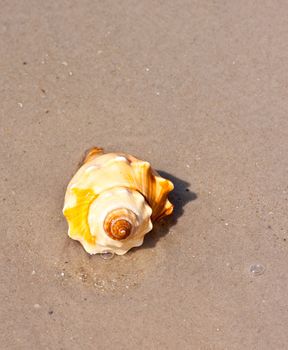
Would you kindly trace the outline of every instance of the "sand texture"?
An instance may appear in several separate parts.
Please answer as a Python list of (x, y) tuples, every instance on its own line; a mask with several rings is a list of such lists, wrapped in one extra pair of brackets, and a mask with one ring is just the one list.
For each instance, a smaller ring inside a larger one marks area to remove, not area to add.
[[(154, 349), (159, 350), (288, 350), (288, 252), (288, 38), (288, 1), (223, 1), (202, 0), (180, 1), (86, 0), (80, 1), (0, 0), (0, 219), (1, 233), (0, 266), (0, 348), (4, 350)], [(89, 256), (78, 243), (68, 238), (66, 221), (62, 215), (62, 206), (66, 187), (86, 149), (94, 145), (104, 147), (106, 151), (123, 151), (149, 161), (160, 173), (173, 181), (176, 187), (170, 199), (176, 206), (174, 216), (157, 225), (147, 237), (143, 246), (121, 257), (105, 260), (98, 256)]]

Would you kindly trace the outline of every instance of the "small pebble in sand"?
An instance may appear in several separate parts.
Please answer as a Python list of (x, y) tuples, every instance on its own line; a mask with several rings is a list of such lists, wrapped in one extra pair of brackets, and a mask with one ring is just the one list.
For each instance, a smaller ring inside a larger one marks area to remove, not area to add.
[(185, 165), (187, 166), (185, 167), (190, 168), (190, 165), (188, 164)]
[(226, 226), (228, 226), (230, 224), (226, 222), (225, 225)]
[(145, 69), (148, 73), (150, 70), (147, 66)]
[(35, 275), (36, 273), (36, 271), (34, 269), (31, 273), (31, 275)]
[(63, 277), (64, 277), (65, 273), (63, 272), (62, 271), (60, 275)]
[(34, 308), (37, 309), (39, 309), (41, 306), (38, 304), (34, 304)]
[(156, 95), (159, 96), (160, 94), (159, 90), (158, 92), (157, 90)]
[(69, 74), (71, 76), (74, 74), (70, 71)]
[(18, 102), (18, 106), (21, 108), (23, 108), (23, 104), (20, 102)]
[(253, 274), (255, 276), (261, 275), (265, 272), (265, 268), (262, 264), (258, 263), (254, 264), (250, 266), (250, 270), (251, 274)]
[(64, 62), (63, 60), (62, 65), (67, 66), (68, 66), (68, 64), (65, 60)]

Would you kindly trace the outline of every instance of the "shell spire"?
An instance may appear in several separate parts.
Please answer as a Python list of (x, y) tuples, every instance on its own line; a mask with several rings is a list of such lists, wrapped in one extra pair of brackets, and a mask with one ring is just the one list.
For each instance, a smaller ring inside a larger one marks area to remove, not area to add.
[(173, 206), (168, 199), (169, 192), (173, 190), (173, 183), (163, 178), (152, 168), (148, 162), (140, 160), (130, 155), (119, 153), (111, 153), (105, 154), (102, 148), (95, 147), (86, 154), (81, 166), (70, 182), (67, 188), (63, 212), (69, 224), (69, 236), (81, 242), (87, 252), (94, 254), (109, 250), (121, 255), (133, 247), (142, 245), (144, 237), (152, 228), (152, 222), (172, 213)]
[(104, 229), (107, 234), (113, 239), (118, 240), (122, 240), (127, 238), (133, 231), (137, 225), (137, 217), (133, 211), (126, 209), (115, 209), (106, 216), (104, 223)]

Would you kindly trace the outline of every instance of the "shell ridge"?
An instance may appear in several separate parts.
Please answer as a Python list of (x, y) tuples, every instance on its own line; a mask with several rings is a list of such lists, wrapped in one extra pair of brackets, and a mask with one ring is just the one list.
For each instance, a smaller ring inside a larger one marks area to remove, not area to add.
[(168, 194), (174, 189), (172, 182), (160, 176), (157, 171), (153, 169), (149, 163), (145, 161), (138, 160), (131, 163), (132, 167), (133, 167), (136, 181), (140, 189), (140, 193), (144, 196), (147, 202), (152, 208), (152, 220), (157, 220), (163, 217), (172, 213), (173, 209), (173, 205), (169, 202), (168, 198)]

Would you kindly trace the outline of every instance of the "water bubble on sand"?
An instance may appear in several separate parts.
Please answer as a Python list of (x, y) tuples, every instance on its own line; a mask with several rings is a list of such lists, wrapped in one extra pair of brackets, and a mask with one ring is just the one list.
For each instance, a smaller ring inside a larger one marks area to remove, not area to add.
[(102, 259), (106, 260), (110, 260), (114, 257), (114, 253), (108, 250), (107, 251), (103, 251), (100, 255)]
[(258, 263), (257, 263), (255, 264), (254, 264), (250, 266), (250, 270), (251, 274), (255, 275), (253, 276), (258, 276), (263, 274), (265, 272), (265, 268), (262, 264)]

